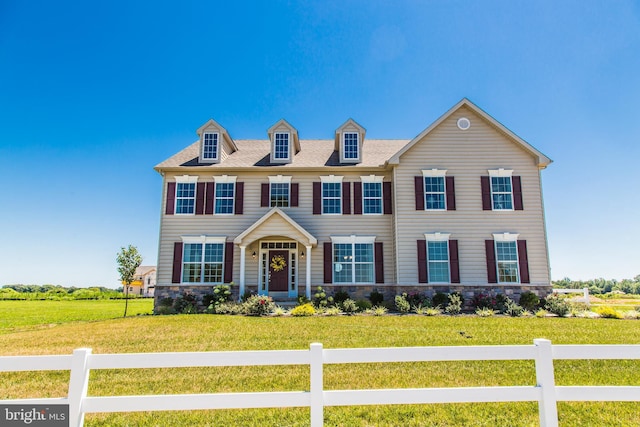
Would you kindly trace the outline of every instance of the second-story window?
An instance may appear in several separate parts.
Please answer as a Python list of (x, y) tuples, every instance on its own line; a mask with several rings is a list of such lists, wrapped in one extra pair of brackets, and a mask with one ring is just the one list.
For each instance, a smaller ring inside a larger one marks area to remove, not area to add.
[(344, 142), (344, 159), (359, 159), (359, 152), (358, 133), (354, 132), (346, 132), (343, 134)]
[(182, 183), (178, 182), (176, 186), (176, 202), (175, 214), (193, 214), (195, 211), (195, 201), (196, 183), (192, 182), (186, 183)]
[(208, 160), (216, 160), (218, 157), (218, 133), (205, 133), (203, 136), (203, 159)]
[(445, 195), (445, 176), (424, 176), (425, 200), (425, 210), (443, 210), (446, 208), (445, 203), (446, 198)]
[(322, 182), (322, 214), (342, 214), (342, 182)]
[(230, 182), (226, 183), (215, 183), (215, 214), (234, 214), (234, 198), (235, 182)]
[(362, 182), (362, 194), (363, 214), (382, 214), (382, 182)]
[(274, 148), (274, 159), (288, 159), (290, 150), (289, 147), (289, 133), (275, 133)]
[(282, 183), (278, 183), (272, 182), (270, 185), (270, 207), (290, 207), (290, 185), (288, 182)]
[(499, 177), (501, 176), (493, 176), (491, 179), (491, 184), (492, 206), (493, 210), (513, 210), (512, 195), (512, 185), (511, 176)]

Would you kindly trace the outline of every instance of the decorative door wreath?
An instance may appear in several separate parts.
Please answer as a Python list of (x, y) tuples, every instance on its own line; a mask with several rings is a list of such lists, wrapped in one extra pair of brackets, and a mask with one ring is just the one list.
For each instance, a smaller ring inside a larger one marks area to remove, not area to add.
[(270, 266), (273, 270), (274, 271), (278, 272), (283, 270), (286, 266), (287, 265), (285, 259), (282, 255), (275, 255), (271, 260)]

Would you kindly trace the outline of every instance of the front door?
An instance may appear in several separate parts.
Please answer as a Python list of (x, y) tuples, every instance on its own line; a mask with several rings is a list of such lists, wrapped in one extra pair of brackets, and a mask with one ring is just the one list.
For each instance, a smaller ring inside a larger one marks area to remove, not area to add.
[(289, 264), (289, 251), (285, 250), (270, 250), (268, 255), (269, 263), (269, 277), (268, 292), (288, 292)]

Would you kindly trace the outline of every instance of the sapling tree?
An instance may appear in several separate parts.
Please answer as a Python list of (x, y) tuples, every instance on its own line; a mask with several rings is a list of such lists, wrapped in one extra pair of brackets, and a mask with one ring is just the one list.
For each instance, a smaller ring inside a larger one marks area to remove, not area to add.
[(120, 278), (124, 285), (125, 291), (125, 304), (124, 317), (126, 317), (128, 306), (128, 294), (130, 285), (133, 281), (136, 269), (139, 267), (142, 261), (142, 257), (135, 246), (130, 245), (126, 248), (122, 247), (117, 256), (118, 270)]

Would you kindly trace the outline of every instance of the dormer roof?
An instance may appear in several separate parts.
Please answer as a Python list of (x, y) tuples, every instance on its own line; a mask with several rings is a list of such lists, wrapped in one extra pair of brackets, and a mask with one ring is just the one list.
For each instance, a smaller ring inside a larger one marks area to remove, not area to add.
[(361, 135), (361, 139), (363, 142), (367, 130), (351, 118), (350, 118), (335, 130), (335, 150), (340, 150), (340, 137), (343, 132), (357, 132)]
[(362, 153), (366, 129), (350, 118), (337, 129), (335, 130), (335, 143), (334, 148), (339, 154), (340, 162), (346, 164), (357, 164), (362, 162)]
[(233, 152), (237, 150), (237, 146), (225, 128), (223, 127), (213, 119), (209, 119), (208, 121), (204, 123), (201, 127), (197, 129), (197, 135), (201, 138), (203, 133), (207, 131), (218, 131), (225, 140), (233, 148)]
[(292, 138), (293, 146), (295, 150), (293, 154), (297, 154), (301, 148), (300, 143), (298, 137), (298, 130), (294, 127), (284, 119), (281, 119), (277, 122), (267, 130), (269, 138), (272, 142), (274, 133), (281, 132), (289, 132)]

